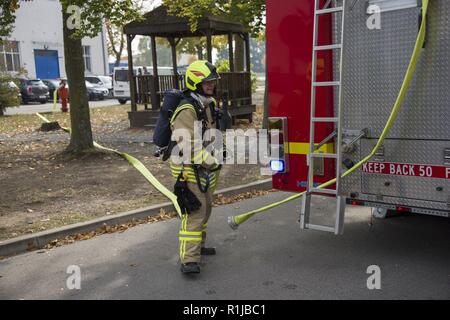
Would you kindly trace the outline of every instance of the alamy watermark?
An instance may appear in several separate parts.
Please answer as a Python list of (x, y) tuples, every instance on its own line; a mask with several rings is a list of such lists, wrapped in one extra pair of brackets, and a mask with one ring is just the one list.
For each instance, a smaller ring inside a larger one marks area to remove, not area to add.
[[(260, 129), (262, 130), (250, 129), (245, 130), (240, 129), (234, 130), (230, 129), (226, 131), (224, 140), (224, 135), (219, 129), (209, 129), (203, 132), (201, 121), (195, 121), (193, 136), (189, 130), (185, 129), (177, 129), (172, 132), (172, 140), (178, 143), (171, 149), (171, 162), (177, 165), (186, 164), (200, 164), (205, 163), (208, 165), (221, 164), (243, 164), (268, 166), (271, 160), (280, 158), (280, 151), (284, 148), (279, 139), (280, 135), (278, 130), (272, 130)], [(269, 168), (263, 168), (261, 173), (265, 175), (271, 175)]]
[(66, 25), (69, 30), (78, 29), (82, 28), (81, 27), (81, 9), (79, 6), (75, 5), (69, 5), (67, 8), (66, 13), (70, 16), (67, 18)]
[[(68, 5), (66, 12), (69, 16), (66, 22), (67, 28), (70, 30), (77, 29), (81, 28), (81, 20), (82, 22), (81, 14), (82, 12), (80, 7), (76, 5)], [(377, 30), (381, 29), (381, 10), (380, 6), (376, 5), (369, 5), (367, 9), (367, 13), (369, 16), (366, 22), (366, 25), (369, 30)]]
[(377, 265), (372, 265), (367, 268), (366, 273), (370, 275), (367, 280), (366, 284), (368, 289), (371, 290), (380, 290), (381, 288), (381, 270), (379, 266)]
[(377, 5), (370, 5), (367, 10), (367, 13), (370, 15), (367, 20), (366, 25), (369, 30), (380, 30), (381, 28), (381, 8)]
[(81, 290), (81, 268), (77, 265), (71, 265), (67, 267), (66, 273), (70, 275), (67, 279), (66, 282), (66, 287), (70, 290)]

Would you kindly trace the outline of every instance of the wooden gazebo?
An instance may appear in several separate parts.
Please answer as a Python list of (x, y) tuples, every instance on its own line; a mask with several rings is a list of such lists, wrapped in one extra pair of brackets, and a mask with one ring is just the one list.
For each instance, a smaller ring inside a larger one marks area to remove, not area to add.
[[(228, 35), (230, 72), (220, 73), (221, 77), (218, 83), (217, 96), (218, 102), (226, 92), (230, 103), (229, 110), (233, 118), (246, 118), (252, 121), (252, 114), (255, 110), (255, 105), (252, 104), (252, 98), (250, 64), (250, 41), (249, 34), (242, 24), (220, 17), (209, 15), (199, 20), (196, 33), (191, 31), (188, 19), (169, 15), (165, 6), (160, 6), (144, 15), (144, 19), (131, 22), (123, 28), (127, 38), (128, 59), (130, 84), (131, 102), (131, 110), (129, 114), (130, 126), (153, 128), (158, 116), (163, 94), (166, 90), (173, 88), (184, 89), (184, 75), (178, 74), (176, 47), (181, 38), (192, 37), (206, 37), (207, 47), (207, 60), (212, 61), (212, 36), (219, 35)], [(132, 42), (136, 35), (147, 36), (151, 37), (153, 71), (152, 74), (139, 73), (133, 74)], [(170, 44), (172, 49), (173, 75), (158, 75), (156, 44), (156, 37), (166, 38)], [(235, 71), (233, 47), (233, 35), (238, 35), (245, 41), (245, 71)], [(137, 110), (137, 103), (145, 106), (144, 110)], [(151, 110), (147, 107), (151, 103)]]

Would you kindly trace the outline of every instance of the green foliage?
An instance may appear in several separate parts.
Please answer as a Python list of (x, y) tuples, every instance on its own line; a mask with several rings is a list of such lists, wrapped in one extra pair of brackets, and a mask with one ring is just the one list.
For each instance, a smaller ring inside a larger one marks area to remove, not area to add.
[(188, 17), (193, 31), (197, 29), (198, 20), (203, 16), (210, 14), (221, 16), (225, 16), (236, 21), (240, 22), (249, 28), (250, 31), (255, 35), (259, 33), (264, 28), (265, 4), (265, 0), (254, 0), (250, 1), (246, 0), (198, 0), (194, 1), (188, 0), (179, 0), (175, 1), (171, 0), (163, 0), (163, 4), (168, 8), (169, 13), (182, 17)]
[(257, 74), (255, 72), (251, 72), (251, 83), (252, 93), (255, 93), (257, 89)]
[[(229, 60), (225, 59), (219, 59), (215, 64), (216, 68), (220, 75), (221, 72), (230, 72), (230, 67)], [(251, 72), (251, 79), (252, 93), (255, 93), (257, 88), (257, 75), (255, 72)]]
[(218, 72), (230, 72), (230, 67), (229, 60), (225, 59), (219, 59), (215, 64), (216, 67)]
[(0, 71), (0, 114), (3, 114), (6, 108), (11, 107), (15, 107), (21, 105), (18, 97), (18, 90), (16, 87), (12, 87), (11, 82), (13, 82), (13, 77), (4, 71)]
[[(177, 47), (177, 51), (181, 53), (191, 54), (194, 55), (198, 55), (200, 49), (206, 56), (206, 37), (191, 37), (189, 38), (182, 38), (180, 42)], [(227, 36), (212, 36), (212, 47), (220, 51), (224, 49), (228, 44), (228, 40)]]
[[(124, 20), (116, 21), (116, 23), (112, 23), (109, 19), (105, 19), (105, 25), (107, 37), (107, 45), (109, 54), (115, 57), (116, 61), (115, 62), (117, 66), (120, 62), (121, 56), (126, 47), (126, 39), (123, 30), (124, 24), (129, 21)], [(139, 12), (144, 12), (144, 5), (152, 5), (154, 1), (152, 0), (132, 0), (134, 8)], [(139, 19), (141, 16), (135, 17)]]
[(139, 9), (134, 4), (133, 0), (88, 0), (60, 0), (64, 12), (67, 12), (67, 8), (72, 5), (78, 6), (80, 9), (80, 25), (72, 36), (79, 39), (86, 37), (95, 37), (101, 30), (103, 25), (104, 19), (108, 19), (109, 23), (115, 26), (122, 26), (131, 21), (142, 17)]
[[(84, 37), (95, 37), (101, 31), (104, 21), (107, 20), (108, 25), (117, 27), (112, 32), (113, 39), (120, 34), (121, 27), (130, 21), (141, 18), (142, 3), (139, 5), (137, 0), (91, 0), (87, 1), (83, 0), (59, 0), (65, 13), (70, 5), (74, 5), (80, 8), (80, 24), (73, 36), (80, 39)], [(20, 0), (0, 0), (0, 37), (7, 37), (13, 30), (15, 19), (15, 13), (20, 6)]]
[(19, 0), (1, 0), (0, 3), (0, 44), (1, 42), (1, 37), (8, 37), (13, 30), (15, 19), (15, 12), (19, 7)]

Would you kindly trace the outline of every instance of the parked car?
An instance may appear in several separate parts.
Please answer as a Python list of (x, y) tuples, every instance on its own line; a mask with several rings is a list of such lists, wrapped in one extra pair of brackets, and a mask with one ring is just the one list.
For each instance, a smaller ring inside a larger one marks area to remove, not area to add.
[[(60, 80), (54, 79), (43, 79), (42, 82), (48, 87), (49, 91), (49, 96), (50, 100), (53, 100), (54, 91), (58, 89), (60, 84)], [(57, 99), (59, 99), (59, 96), (57, 96)]]
[(86, 76), (85, 79), (92, 84), (99, 86), (108, 90), (108, 95), (104, 97), (106, 98), (112, 98), (113, 96), (113, 85), (112, 78), (108, 76)]
[[(130, 87), (128, 72), (128, 67), (115, 67), (113, 71), (113, 94), (114, 98), (118, 100), (120, 104), (125, 104), (130, 98), (130, 90), (129, 85)], [(136, 75), (138, 71), (138, 67), (134, 67), (134, 74)]]
[(108, 89), (102, 87), (97, 85), (95, 85), (87, 81), (86, 82), (86, 87), (89, 101), (90, 100), (104, 100), (106, 96), (107, 97), (109, 92)]
[(26, 105), (30, 102), (40, 102), (41, 104), (45, 104), (49, 98), (49, 90), (47, 86), (39, 79), (33, 79), (19, 78), (20, 86), (20, 90), (22, 98), (22, 103)]

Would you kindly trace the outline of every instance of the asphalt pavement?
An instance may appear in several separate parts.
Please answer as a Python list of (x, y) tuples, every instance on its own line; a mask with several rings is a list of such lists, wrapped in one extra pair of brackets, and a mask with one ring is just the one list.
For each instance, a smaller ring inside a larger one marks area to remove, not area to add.
[[(227, 226), (227, 216), (258, 207), (286, 197), (287, 193), (275, 192), (269, 195), (215, 208), (209, 224), (209, 244), (217, 247), (218, 255), (204, 258), (199, 276), (186, 277), (179, 272), (177, 239), (179, 223), (178, 219), (135, 227), (123, 233), (110, 234), (47, 251), (32, 252), (0, 261), (0, 299), (7, 299), (450, 299), (450, 219), (419, 215), (401, 216), (383, 220), (372, 220), (369, 208), (348, 207), (344, 235), (340, 236), (316, 231), (301, 231), (297, 222), (300, 202), (295, 201), (261, 214), (245, 223), (235, 232)], [(318, 198), (314, 207), (321, 221), (328, 218), (334, 210), (331, 199)], [(381, 289), (368, 289), (367, 283), (373, 284), (372, 269), (379, 268), (379, 282)], [(72, 272), (79, 267), (81, 289), (68, 289), (74, 285)]]

